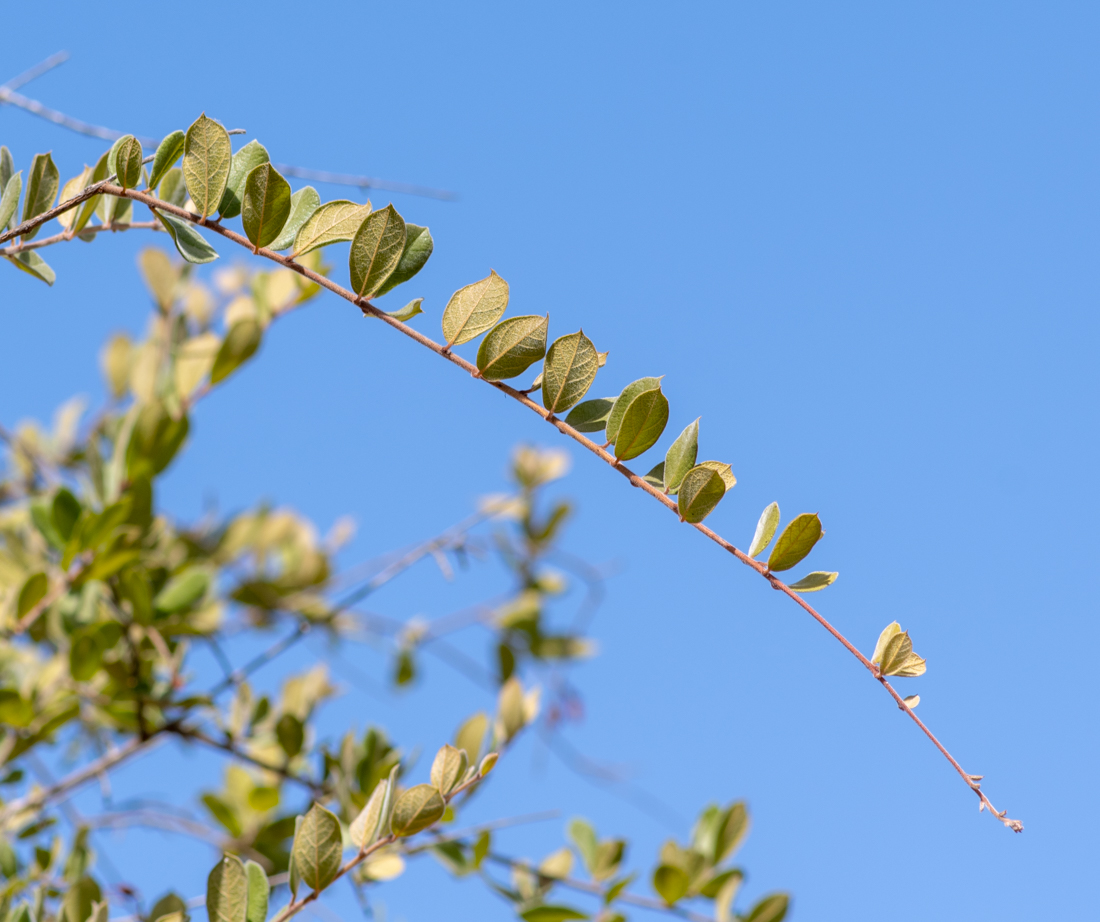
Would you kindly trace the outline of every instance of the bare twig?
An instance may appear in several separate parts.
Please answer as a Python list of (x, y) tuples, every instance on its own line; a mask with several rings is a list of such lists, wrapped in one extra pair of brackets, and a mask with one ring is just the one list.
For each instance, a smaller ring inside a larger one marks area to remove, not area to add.
[(319, 182), (357, 187), (364, 191), (371, 189), (394, 192), (444, 201), (458, 201), (458, 196), (452, 192), (419, 185), (397, 182), (366, 176), (315, 170), (280, 163), (272, 165), (283, 175)]
[(11, 91), (17, 89), (67, 61), (71, 55), (66, 51), (60, 51), (46, 58), (46, 59), (3, 84), (2, 88)]
[[(124, 232), (130, 230), (148, 230), (156, 232), (164, 232), (163, 226), (157, 220), (144, 222), (100, 224), (89, 224), (80, 231), (80, 235), (95, 234), (106, 232)], [(73, 235), (66, 231), (48, 237), (42, 238), (0, 249), (0, 255), (11, 256), (21, 252), (37, 249), (68, 241)]]

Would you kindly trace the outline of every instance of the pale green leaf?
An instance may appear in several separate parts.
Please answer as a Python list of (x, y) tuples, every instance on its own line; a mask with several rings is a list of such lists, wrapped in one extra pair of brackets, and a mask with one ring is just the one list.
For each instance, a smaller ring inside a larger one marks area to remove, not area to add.
[[(15, 174), (14, 163), (10, 150), (6, 146), (0, 145), (0, 190), (4, 189), (11, 178)], [(4, 229), (0, 224), (0, 232)]]
[(349, 836), (352, 842), (362, 850), (376, 840), (389, 783), (385, 778), (377, 783), (368, 800), (349, 828)]
[(292, 194), (291, 201), (290, 214), (280, 233), (276, 239), (269, 244), (269, 248), (276, 251), (285, 250), (293, 245), (299, 231), (306, 222), (321, 206), (320, 197), (317, 191), (311, 186), (306, 186)]
[[(60, 185), (59, 173), (50, 153), (36, 155), (33, 159), (31, 167), (28, 173), (22, 221), (25, 222), (49, 210), (54, 204)], [(26, 241), (32, 239), (42, 228), (39, 226), (22, 235), (21, 240)]]
[(803, 593), (819, 591), (832, 584), (839, 577), (837, 572), (814, 571), (807, 575), (795, 583), (789, 584), (789, 588), (797, 592)]
[(245, 318), (234, 323), (227, 334), (215, 359), (210, 376), (210, 384), (216, 384), (227, 377), (255, 353), (262, 339), (262, 328), (255, 319)]
[(466, 772), (468, 765), (468, 754), (464, 751), (448, 744), (439, 750), (432, 764), (430, 776), (431, 783), (444, 795), (448, 794), (455, 786)]
[(115, 143), (115, 168), (118, 184), (126, 189), (133, 189), (141, 182), (143, 153), (141, 143), (132, 135), (125, 135)]
[(789, 900), (787, 894), (774, 894), (766, 897), (757, 903), (744, 918), (744, 922), (782, 922), (788, 912)]
[(379, 297), (398, 285), (408, 281), (422, 269), (433, 252), (434, 243), (428, 228), (413, 224), (406, 224), (406, 240), (404, 248), (397, 265), (393, 272), (377, 292)]
[(658, 384), (655, 388), (637, 393), (629, 402), (617, 426), (614, 451), (617, 459), (628, 460), (638, 456), (655, 444), (663, 431), (668, 419), (669, 405)]
[(431, 784), (419, 784), (405, 791), (395, 802), (391, 822), (391, 829), (395, 835), (403, 837), (411, 836), (429, 827), (442, 818), (446, 808), (446, 804), (438, 789)]
[(242, 214), (245, 186), (248, 175), (258, 166), (269, 163), (269, 156), (265, 147), (254, 139), (246, 144), (231, 156), (229, 172), (224, 190), (219, 200), (217, 209), (222, 219), (230, 219)]
[(602, 431), (605, 427), (616, 398), (596, 398), (579, 403), (569, 412), (565, 419), (566, 424), (582, 433), (589, 433)]
[(248, 877), (243, 864), (236, 856), (226, 854), (208, 875), (206, 901), (206, 909), (210, 922), (246, 922), (248, 906)]
[(442, 329), (448, 348), (470, 341), (496, 324), (504, 314), (508, 303), (509, 293), (509, 284), (492, 270), (490, 276), (460, 289), (453, 294), (444, 311), (442, 319)]
[(382, 312), (398, 321), (405, 322), (418, 315), (423, 313), (421, 306), (424, 298), (416, 298), (397, 311), (387, 312)]
[(246, 922), (266, 922), (270, 891), (270, 886), (268, 878), (263, 868), (256, 861), (249, 860), (245, 865), (247, 880), (247, 899)]
[[(158, 146), (155, 152), (147, 185), (150, 190), (156, 190), (167, 173), (175, 164), (184, 152), (185, 136), (184, 131), (176, 130), (167, 135)], [(164, 199), (163, 195), (159, 196)]]
[(870, 661), (881, 665), (887, 645), (895, 635), (899, 634), (901, 630), (899, 623), (895, 621), (888, 625), (880, 634)]
[(376, 296), (383, 284), (395, 270), (405, 246), (407, 236), (405, 223), (391, 203), (386, 208), (369, 214), (355, 234), (350, 250), (349, 265), (352, 290), (362, 298), (369, 299)]
[(687, 893), (690, 882), (687, 874), (680, 868), (672, 865), (662, 864), (655, 871), (653, 877), (653, 887), (667, 905), (671, 906), (684, 897)]
[(904, 703), (911, 709), (915, 709), (920, 703), (920, 695), (911, 695), (903, 698)]
[(199, 214), (206, 218), (216, 212), (227, 187), (232, 160), (232, 149), (229, 135), (223, 126), (203, 114), (186, 131), (182, 169), (187, 190)]
[(700, 523), (716, 506), (725, 494), (725, 485), (719, 473), (705, 466), (699, 465), (690, 470), (682, 479), (678, 493), (678, 508), (681, 518), (690, 523)]
[(580, 401), (594, 382), (599, 367), (598, 354), (593, 344), (581, 331), (558, 338), (552, 343), (546, 357), (542, 378), (542, 395), (544, 407), (552, 414), (564, 412)]
[[(94, 214), (96, 214), (105, 197), (98, 195), (85, 201), (77, 210), (77, 216), (69, 229), (74, 233), (78, 233), (85, 228)], [(107, 153), (104, 152), (97, 161), (87, 184), (93, 185), (104, 180), (109, 175), (107, 171)], [(112, 201), (118, 201), (112, 197)]]
[(664, 465), (664, 478), (669, 494), (675, 494), (684, 475), (696, 464), (698, 446), (699, 418), (686, 427), (669, 448), (666, 454)]
[(351, 240), (371, 212), (370, 202), (360, 204), (345, 200), (338, 200), (321, 205), (306, 221), (296, 235), (292, 259), (301, 256), (315, 249), (337, 242)]
[(297, 873), (301, 881), (315, 891), (322, 890), (335, 879), (340, 869), (342, 849), (342, 835), (339, 821), (336, 816), (319, 804), (314, 804), (304, 817), (295, 837), (292, 849)]
[(187, 192), (183, 177), (182, 168), (174, 167), (167, 171), (160, 183), (158, 196), (161, 200), (182, 208), (187, 198)]
[[(93, 172), (92, 168), (85, 166), (81, 173), (67, 181), (63, 186), (59, 198), (59, 203), (63, 203), (73, 198), (88, 185)], [(56, 219), (61, 226), (67, 230), (69, 229), (81, 210), (79, 206), (68, 211), (59, 214)], [(0, 227), (4, 226), (0, 221)]]
[(778, 504), (773, 502), (763, 511), (758, 521), (748, 552), (748, 556), (755, 557), (767, 547), (775, 533), (780, 519), (780, 510)]
[(157, 594), (152, 603), (155, 610), (161, 614), (174, 614), (190, 608), (204, 597), (210, 584), (210, 576), (200, 569), (190, 569), (172, 577)]
[(666, 462), (662, 460), (650, 470), (642, 479), (651, 486), (662, 491), (666, 488), (664, 479)]
[(606, 427), (606, 437), (612, 444), (616, 441), (619, 427), (627, 408), (636, 396), (646, 391), (659, 388), (662, 377), (644, 377), (633, 382), (626, 387), (616, 399), (615, 405), (610, 413)]
[(455, 734), (455, 747), (466, 751), (471, 762), (477, 761), (481, 754), (489, 724), (489, 717), (483, 712), (478, 712), (464, 722)]
[(0, 189), (4, 193), (0, 197), (0, 232), (4, 232), (17, 210), (22, 190), (22, 171), (13, 174)]
[(485, 380), (502, 380), (518, 376), (545, 356), (548, 325), (548, 316), (529, 315), (512, 318), (503, 321), (491, 329), (479, 347), (476, 363), (479, 371)]
[(387, 784), (382, 801), (378, 825), (374, 832), (371, 841), (376, 841), (385, 836), (390, 834), (393, 809), (397, 796), (397, 782), (401, 767), (400, 761), (392, 767), (387, 780)]
[(40, 257), (36, 251), (24, 251), (11, 256), (7, 257), (16, 267), (51, 286), (56, 279), (56, 274), (44, 259)]
[(926, 661), (914, 653), (911, 640), (907, 632), (897, 630), (887, 641), (881, 654), (880, 669), (883, 675), (905, 677), (916, 677), (924, 674), (926, 670)]
[(571, 920), (585, 920), (591, 918), (585, 914), (569, 907), (557, 905), (539, 905), (525, 910), (518, 915), (526, 922), (571, 922)]
[(147, 247), (138, 255), (138, 264), (145, 282), (160, 309), (164, 312), (168, 311), (175, 299), (177, 287), (181, 274), (180, 268), (173, 262), (165, 251), (152, 247)]
[(699, 462), (699, 466), (706, 467), (715, 471), (722, 477), (727, 492), (733, 488), (737, 482), (736, 478), (733, 473), (731, 465), (717, 461), (709, 460), (707, 461)]
[(286, 223), (291, 211), (291, 186), (269, 163), (262, 163), (248, 173), (243, 184), (243, 196), (241, 208), (241, 217), (246, 236), (255, 247), (265, 247), (276, 239)]
[(180, 254), (186, 261), (196, 264), (202, 264), (210, 262), (218, 258), (218, 254), (206, 240), (194, 227), (192, 223), (160, 211), (153, 211), (161, 223), (167, 230)]
[(768, 560), (768, 569), (777, 572), (787, 570), (795, 566), (808, 555), (814, 546), (824, 533), (817, 514), (804, 514), (799, 515), (787, 525), (777, 540)]

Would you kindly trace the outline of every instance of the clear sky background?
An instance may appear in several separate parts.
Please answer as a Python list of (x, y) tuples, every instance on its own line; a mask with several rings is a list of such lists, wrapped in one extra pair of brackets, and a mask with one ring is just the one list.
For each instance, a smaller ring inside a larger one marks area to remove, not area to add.
[[(206, 112), (262, 141), (276, 160), (451, 189), (457, 203), (393, 196), (407, 220), (431, 226), (437, 250), (424, 272), (391, 299), (423, 295), (426, 314), (414, 322), (434, 337), (449, 293), (495, 269), (511, 283), (511, 313), (550, 313), (552, 336), (582, 328), (611, 357), (592, 393), (611, 394), (641, 375), (664, 375), (672, 413), (664, 444), (700, 414), (702, 455), (730, 461), (740, 481), (709, 523), (744, 546), (764, 505), (820, 513), (828, 533), (809, 562), (841, 578), (812, 601), (868, 653), (885, 624), (898, 619), (929, 663), (926, 677), (898, 683), (923, 698), (919, 711), (994, 800), (1028, 827), (1017, 837), (983, 814), (958, 777), (850, 656), (791, 603), (534, 417), (331, 296), (275, 326), (259, 359), (198, 410), (191, 444), (162, 491), (175, 514), (198, 516), (208, 496), (233, 509), (267, 498), (299, 508), (325, 528), (346, 512), (361, 523), (348, 563), (428, 537), (464, 516), (479, 495), (501, 490), (510, 447), (522, 440), (566, 447), (575, 465), (559, 489), (579, 505), (565, 545), (586, 560), (619, 567), (593, 629), (602, 655), (573, 674), (588, 711), (566, 738), (591, 758), (631, 767), (635, 786), (660, 797), (674, 817), (663, 822), (577, 776), (529, 740), (479, 800), (475, 820), (556, 806), (634, 839), (640, 868), (709, 801), (748, 798), (755, 825), (741, 856), (750, 898), (780, 888), (794, 893), (793, 920), (1084, 918), (1095, 911), (1097, 734), (1093, 664), (1097, 644), (1097, 301), (1100, 7), (1086, 2), (658, 4), (314, 3), (52, 6), (49, 13), (3, 4), (20, 37), (4, 44), (2, 81), (63, 47), (73, 60), (25, 88), (28, 94), (87, 121), (158, 137)], [(134, 267), (138, 233), (53, 250), (54, 289), (7, 269), (0, 290), (0, 419), (46, 418), (74, 391), (99, 396), (97, 345), (114, 329), (140, 330), (149, 302)], [(332, 732), (377, 721), (430, 750), (490, 696), (432, 662), (422, 688), (392, 701), (353, 685), (325, 714)], [(476, 882), (454, 886), (427, 860), (382, 894), (390, 919), (511, 918)], [(133, 834), (104, 840), (115, 863), (154, 895), (171, 881), (197, 894), (214, 857), (205, 848)], [(375, 599), (391, 616), (441, 615), (501, 584), (491, 567), (452, 587), (426, 567)], [(104, 147), (3, 106), (0, 133), (21, 166), (51, 148), (65, 179)], [(218, 774), (220, 763), (164, 752), (119, 773), (123, 789), (169, 791)], [(540, 857), (560, 843), (563, 819), (501, 837), (511, 852)], [(358, 668), (382, 680), (385, 660), (364, 650)], [(358, 912), (342, 890), (328, 904), (349, 920)], [(330, 251), (337, 281), (346, 277), (344, 252)], [(324, 653), (311, 647), (291, 667)]]

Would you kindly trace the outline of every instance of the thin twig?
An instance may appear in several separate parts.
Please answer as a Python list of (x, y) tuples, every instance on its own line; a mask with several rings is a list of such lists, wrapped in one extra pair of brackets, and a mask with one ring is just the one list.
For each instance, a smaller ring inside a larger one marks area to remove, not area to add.
[(443, 201), (458, 201), (458, 196), (453, 192), (419, 185), (390, 181), (368, 176), (314, 170), (280, 163), (272, 165), (283, 175), (319, 182), (356, 187), (365, 191), (371, 189), (394, 192)]
[[(291, 269), (360, 308), (364, 315), (376, 318), (468, 373), (472, 377), (510, 397), (595, 455), (626, 478), (630, 484), (646, 493), (680, 518), (677, 503), (629, 469), (606, 450), (532, 400), (524, 393), (502, 382), (487, 380), (480, 375), (476, 366), (430, 338), (381, 310), (371, 303), (320, 274), (303, 266), (286, 256), (263, 247), (256, 248), (242, 235), (169, 203), (157, 199), (145, 192), (108, 185), (102, 189), (105, 193), (128, 198), (196, 224), (246, 248), (254, 254)], [(973, 776), (967, 773), (880, 674), (878, 668), (823, 616), (763, 564), (749, 556), (702, 523), (683, 523), (700, 532), (768, 581), (773, 588), (784, 593), (802, 608), (852, 654), (887, 690), (922, 731), (945, 756), (984, 806), (1008, 828), (1016, 832), (1022, 832), (1022, 823), (995, 809)], [(9, 233), (22, 233), (43, 222), (43, 215)]]
[[(144, 222), (100, 224), (90, 224), (80, 231), (80, 236), (105, 232), (124, 232), (130, 230), (148, 230), (156, 232), (164, 232), (163, 226), (157, 221)], [(7, 256), (13, 256), (20, 252), (38, 249), (67, 241), (74, 235), (66, 231), (48, 237), (42, 238), (0, 249), (0, 255)]]
[(404, 850), (404, 854), (411, 856), (416, 855), (438, 846), (454, 842), (465, 843), (470, 837), (501, 829), (547, 821), (561, 817), (561, 811), (556, 809), (500, 819), (444, 834), (439, 832), (436, 838), (431, 841)]
[(55, 53), (36, 65), (3, 84), (3, 88), (9, 90), (15, 90), (28, 83), (56, 67), (66, 62), (70, 56), (66, 50)]

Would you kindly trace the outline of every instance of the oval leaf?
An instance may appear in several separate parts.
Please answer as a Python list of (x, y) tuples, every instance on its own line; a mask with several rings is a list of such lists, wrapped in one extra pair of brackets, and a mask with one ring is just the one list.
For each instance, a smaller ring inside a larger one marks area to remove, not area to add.
[(335, 879), (340, 869), (342, 849), (342, 835), (339, 820), (329, 811), (318, 804), (314, 804), (303, 819), (295, 837), (292, 851), (297, 877), (314, 891), (320, 891)]
[(745, 918), (743, 922), (782, 922), (788, 912), (789, 900), (787, 894), (774, 894), (766, 897), (757, 903)]
[(468, 764), (468, 757), (465, 751), (448, 744), (443, 746), (438, 752), (433, 762), (431, 770), (431, 783), (444, 795), (448, 794), (459, 781), (467, 770)]
[(116, 143), (115, 164), (118, 184), (126, 189), (134, 188), (141, 182), (143, 153), (141, 143), (132, 135), (126, 135)]
[(166, 174), (174, 165), (183, 153), (185, 140), (184, 132), (177, 130), (166, 136), (157, 147), (151, 167), (148, 184), (149, 190), (156, 190)]
[(246, 871), (240, 859), (232, 855), (224, 855), (208, 876), (206, 900), (206, 909), (210, 922), (246, 922), (248, 891), (248, 880)]
[(577, 404), (566, 416), (565, 423), (580, 432), (588, 433), (601, 431), (605, 429), (607, 421), (616, 398), (597, 398)]
[(593, 344), (581, 331), (555, 339), (547, 354), (542, 377), (542, 394), (544, 407), (552, 414), (564, 412), (581, 400), (593, 383), (599, 368), (598, 354)]
[(838, 576), (837, 572), (814, 571), (793, 584), (789, 584), (789, 588), (799, 593), (813, 592), (821, 590), (835, 582)]
[(38, 572), (28, 577), (20, 590), (17, 601), (17, 618), (21, 619), (45, 597), (48, 589), (48, 576), (43, 572)]
[(662, 863), (654, 872), (653, 881), (654, 890), (658, 893), (667, 905), (671, 906), (686, 895), (690, 882), (686, 873), (678, 867)]
[(384, 209), (370, 214), (357, 231), (352, 241), (349, 262), (352, 289), (361, 297), (368, 299), (377, 295), (381, 287), (394, 271), (400, 259), (406, 243), (407, 235), (405, 222), (391, 204)]
[(618, 431), (627, 408), (636, 396), (646, 391), (659, 388), (662, 377), (646, 377), (630, 383), (619, 395), (609, 417), (606, 429), (607, 440), (615, 444), (618, 436)]
[(292, 257), (298, 257), (318, 248), (334, 243), (352, 239), (371, 212), (371, 203), (360, 204), (345, 200), (337, 200), (320, 206), (306, 221), (296, 235)]
[(488, 380), (501, 380), (514, 377), (526, 371), (531, 365), (545, 356), (548, 325), (548, 316), (542, 317), (532, 315), (510, 318), (492, 328), (481, 344), (478, 351), (476, 364), (483, 377)]
[(241, 214), (243, 227), (250, 242), (256, 247), (265, 247), (276, 239), (287, 222), (291, 209), (291, 189), (289, 183), (268, 163), (263, 163), (251, 170), (244, 181)]
[(56, 279), (56, 273), (36, 251), (23, 251), (7, 258), (19, 269), (51, 286)]
[(210, 384), (216, 384), (227, 377), (256, 352), (262, 338), (262, 328), (255, 319), (243, 319), (233, 325), (226, 336), (215, 359), (210, 376)]
[(403, 837), (410, 836), (431, 826), (442, 817), (446, 809), (446, 804), (440, 792), (432, 784), (422, 784), (413, 787), (403, 793), (395, 802), (391, 819), (391, 827), (394, 834)]
[(643, 392), (633, 399), (623, 415), (615, 443), (615, 455), (618, 460), (629, 460), (645, 452), (658, 441), (667, 423), (669, 412), (668, 401), (659, 388)]
[(442, 319), (442, 329), (448, 348), (470, 341), (496, 324), (503, 315), (508, 304), (509, 284), (492, 270), (490, 276), (460, 289), (453, 294), (445, 309)]
[(207, 217), (216, 211), (227, 186), (232, 158), (230, 137), (223, 126), (203, 114), (189, 128), (185, 136), (182, 170), (187, 190), (201, 217)]
[(256, 167), (269, 162), (269, 156), (265, 147), (254, 139), (232, 155), (226, 186), (218, 204), (218, 211), (222, 219), (229, 219), (242, 214), (244, 188), (248, 176)]
[(317, 211), (321, 204), (318, 192), (311, 186), (306, 186), (291, 195), (290, 214), (282, 230), (278, 236), (268, 247), (273, 250), (281, 251), (291, 247), (299, 231), (309, 218)]
[(700, 462), (699, 466), (706, 467), (715, 471), (721, 476), (725, 485), (727, 492), (733, 488), (736, 484), (736, 478), (733, 473), (731, 465), (713, 460)]
[(248, 884), (247, 889), (247, 899), (246, 922), (266, 922), (270, 891), (270, 886), (268, 878), (263, 868), (256, 861), (249, 860), (245, 865)]
[(382, 779), (375, 786), (369, 799), (349, 828), (349, 835), (353, 843), (361, 849), (366, 847), (375, 841), (382, 814), (382, 808), (386, 798), (388, 783), (387, 779)]
[[(33, 159), (31, 167), (28, 173), (22, 221), (26, 222), (51, 208), (55, 201), (60, 185), (59, 173), (50, 153), (36, 155)], [(20, 236), (23, 241), (31, 240), (40, 231), (41, 225)]]
[(748, 552), (748, 556), (755, 557), (767, 547), (775, 533), (780, 519), (780, 511), (777, 503), (773, 502), (763, 511), (758, 521)]
[(804, 514), (798, 516), (788, 524), (779, 537), (768, 560), (768, 569), (778, 572), (792, 568), (807, 556), (824, 533), (817, 514)]
[(690, 523), (700, 523), (715, 507), (725, 494), (725, 485), (720, 475), (712, 469), (700, 465), (691, 469), (682, 479), (678, 493), (678, 507), (681, 518)]
[(162, 212), (156, 209), (154, 212), (171, 237), (180, 255), (187, 261), (194, 264), (202, 264), (210, 262), (218, 258), (218, 253), (194, 227), (190, 222)]
[(22, 190), (22, 170), (11, 176), (0, 190), (0, 232), (4, 231), (17, 210)]
[(699, 418), (689, 425), (669, 448), (665, 459), (663, 477), (669, 493), (675, 495), (684, 476), (696, 464), (698, 444)]
[(434, 242), (428, 228), (413, 224), (406, 224), (406, 242), (399, 261), (394, 271), (378, 291), (377, 295), (383, 295), (395, 287), (409, 280), (421, 270), (433, 252)]

